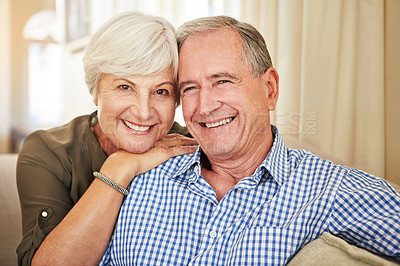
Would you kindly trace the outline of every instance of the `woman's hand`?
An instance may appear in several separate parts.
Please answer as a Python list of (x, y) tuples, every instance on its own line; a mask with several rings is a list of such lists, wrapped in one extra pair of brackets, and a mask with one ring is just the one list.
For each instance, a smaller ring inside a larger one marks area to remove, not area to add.
[(194, 139), (178, 134), (167, 134), (164, 138), (157, 142), (153, 148), (142, 154), (135, 154), (127, 152), (123, 150), (118, 151), (110, 155), (104, 163), (100, 171), (104, 175), (123, 187), (127, 187), (133, 178), (138, 175), (148, 171), (169, 159), (175, 156), (194, 152), (197, 147), (197, 143)]

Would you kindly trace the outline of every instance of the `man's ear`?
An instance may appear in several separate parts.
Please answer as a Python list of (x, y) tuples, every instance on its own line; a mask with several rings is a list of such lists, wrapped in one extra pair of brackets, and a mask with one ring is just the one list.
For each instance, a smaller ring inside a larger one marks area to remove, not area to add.
[(263, 81), (266, 86), (267, 90), (268, 98), (268, 110), (271, 111), (275, 110), (276, 105), (279, 95), (279, 77), (278, 73), (274, 67), (270, 67), (269, 69), (262, 74)]

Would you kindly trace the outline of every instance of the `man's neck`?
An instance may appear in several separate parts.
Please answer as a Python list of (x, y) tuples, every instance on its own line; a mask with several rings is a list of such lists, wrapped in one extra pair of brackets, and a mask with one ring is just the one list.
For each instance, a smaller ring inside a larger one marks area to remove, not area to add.
[(202, 174), (204, 178), (216, 192), (218, 201), (242, 179), (252, 175), (258, 167), (265, 159), (271, 148), (274, 140), (271, 133), (270, 137), (266, 138), (264, 142), (257, 144), (252, 152), (248, 152), (243, 155), (224, 159), (208, 157), (203, 153), (201, 154)]

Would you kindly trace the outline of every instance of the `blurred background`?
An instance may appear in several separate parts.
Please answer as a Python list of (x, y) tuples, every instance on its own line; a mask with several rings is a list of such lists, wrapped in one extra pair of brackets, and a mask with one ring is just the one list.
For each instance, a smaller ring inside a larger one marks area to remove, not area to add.
[[(345, 164), (400, 183), (400, 61), (400, 0), (34, 0), (0, 0), (0, 153), (16, 153), (27, 134), (38, 129), (45, 129), (64, 124), (79, 115), (91, 113), (95, 108), (84, 82), (82, 60), (85, 44), (101, 24), (119, 12), (134, 10), (165, 17), (177, 27), (186, 21), (198, 17), (225, 14), (250, 23), (260, 31), (266, 40), (274, 64), (280, 75), (280, 98), (272, 119), (287, 143), (300, 143), (304, 147)], [(176, 120), (184, 125), (181, 112), (178, 108)]]

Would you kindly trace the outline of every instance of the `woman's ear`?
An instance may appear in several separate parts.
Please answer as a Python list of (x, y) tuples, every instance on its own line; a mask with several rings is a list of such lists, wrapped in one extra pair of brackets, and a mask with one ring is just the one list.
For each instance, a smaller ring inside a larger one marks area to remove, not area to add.
[(274, 67), (270, 67), (269, 69), (262, 74), (263, 81), (266, 86), (267, 90), (268, 102), (268, 110), (271, 111), (275, 110), (276, 105), (279, 95), (279, 76), (275, 68)]
[(93, 94), (93, 101), (96, 106), (98, 106), (98, 91), (94, 91)]

